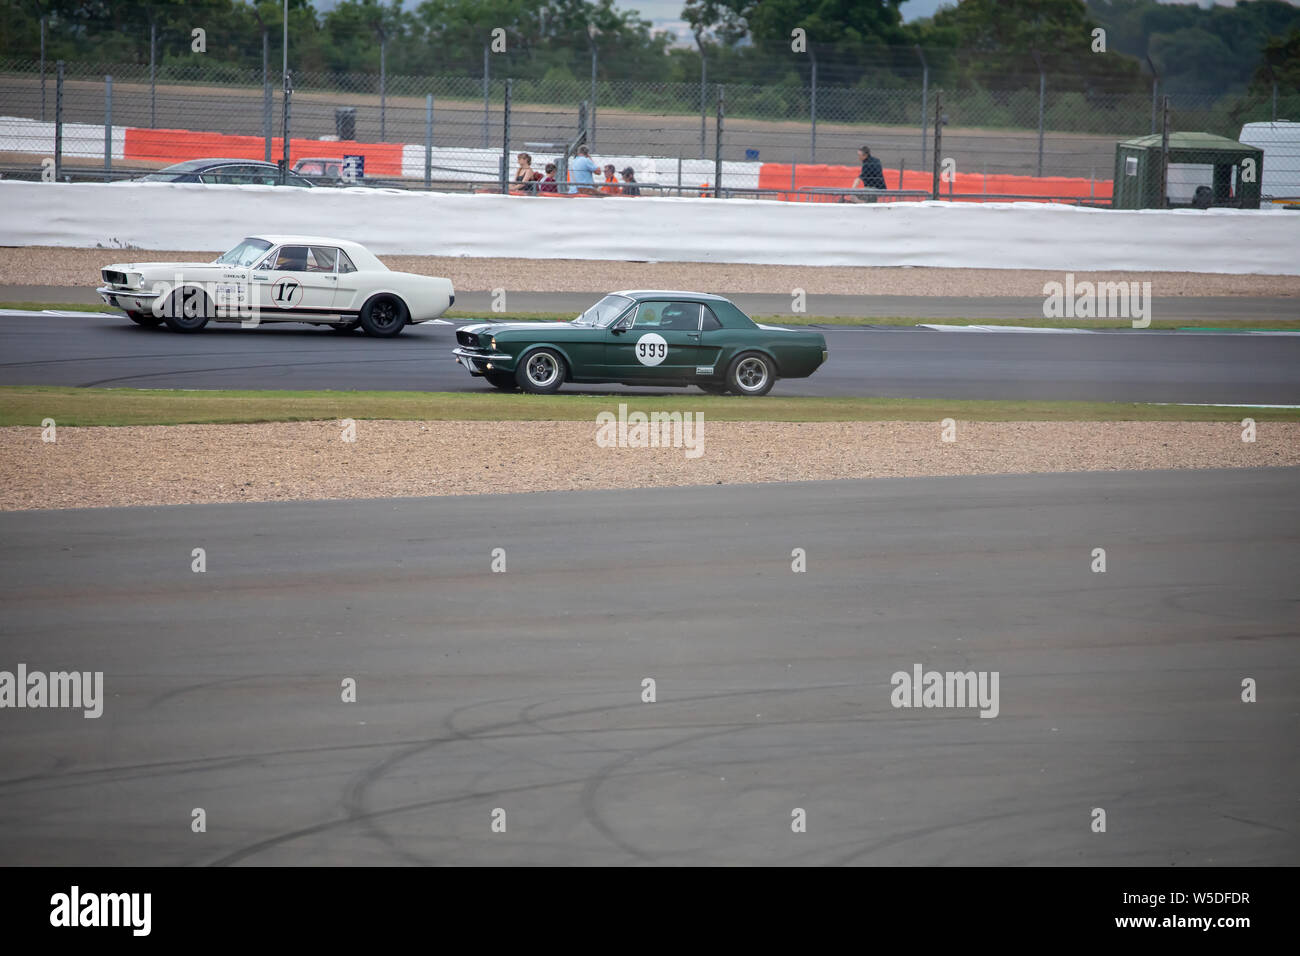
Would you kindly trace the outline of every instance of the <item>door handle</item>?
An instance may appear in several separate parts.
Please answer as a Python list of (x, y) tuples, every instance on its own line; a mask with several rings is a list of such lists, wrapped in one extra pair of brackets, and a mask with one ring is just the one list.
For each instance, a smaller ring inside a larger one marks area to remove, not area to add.
[(700, 333), (688, 333), (688, 338), (692, 341), (696, 342), (700, 341)]

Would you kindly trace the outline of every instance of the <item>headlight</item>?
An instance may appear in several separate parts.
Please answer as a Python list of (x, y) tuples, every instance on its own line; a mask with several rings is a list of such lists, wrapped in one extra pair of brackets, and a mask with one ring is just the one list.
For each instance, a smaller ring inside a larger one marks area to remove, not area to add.
[(497, 344), (495, 336), (489, 336), (489, 346), (492, 351), (497, 351)]

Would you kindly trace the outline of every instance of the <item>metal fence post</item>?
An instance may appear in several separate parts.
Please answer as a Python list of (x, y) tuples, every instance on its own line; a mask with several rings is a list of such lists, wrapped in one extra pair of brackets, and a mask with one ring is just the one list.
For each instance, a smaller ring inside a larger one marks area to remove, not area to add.
[(483, 134), (483, 148), (489, 148), (490, 85), (489, 44), (485, 43), (484, 48), (483, 73), (483, 84), (484, 112), (482, 128)]
[(1039, 80), (1038, 136), (1037, 177), (1041, 178), (1043, 174), (1044, 135), (1046, 74), (1042, 59), (1037, 50), (1032, 50), (1032, 54), (1039, 71)]
[(386, 141), (386, 39), (381, 39), (380, 50), (380, 73), (379, 84), (380, 106), (380, 141)]
[(433, 114), (434, 102), (433, 93), (428, 93), (426, 99), (425, 159), (424, 176), (426, 190), (431, 188), (432, 149), (433, 131)]
[(269, 80), (269, 42), (268, 31), (264, 28), (262, 32), (263, 48), (262, 70), (263, 74), (263, 129), (265, 144), (264, 158), (267, 163), (272, 162), (272, 95)]
[(1145, 58), (1152, 75), (1152, 91), (1151, 112), (1150, 133), (1155, 134), (1158, 128), (1157, 124), (1158, 110), (1158, 106), (1159, 74), (1153, 62), (1148, 54)]
[(508, 195), (508, 171), (511, 111), (512, 79), (508, 77), (505, 82), (504, 109), (502, 147), (500, 171), (500, 188), (503, 195)]
[(1163, 99), (1161, 145), (1160, 196), (1160, 208), (1168, 208), (1168, 182), (1167, 178), (1169, 161), (1169, 96), (1165, 95)]
[(286, 71), (283, 78), (282, 146), (282, 166), (280, 172), (280, 185), (286, 185), (290, 162), (291, 104), (292, 84), (290, 72)]
[(679, 154), (677, 162), (677, 194), (680, 199), (682, 193), (682, 176), (683, 160), (681, 151), (679, 149)]
[(598, 51), (593, 43), (591, 50), (591, 73), (590, 106), (588, 133), (588, 145), (594, 152), (595, 148), (596, 116), (597, 74)]
[(150, 36), (150, 127), (156, 129), (156, 24), (151, 23)]
[(715, 185), (714, 194), (715, 198), (722, 198), (722, 176), (723, 162), (722, 158), (725, 108), (724, 103), (724, 87), (720, 83), (717, 88), (717, 103), (715, 141)]
[(104, 161), (105, 177), (106, 181), (111, 180), (112, 162), (112, 75), (105, 75), (105, 80)]
[(936, 90), (935, 101), (934, 128), (933, 175), (932, 184), (932, 199), (936, 200), (940, 199), (940, 175), (942, 128), (942, 90)]
[(817, 109), (816, 105), (817, 85), (817, 62), (813, 54), (811, 65), (811, 90), (810, 103), (811, 125), (811, 161), (816, 164), (816, 129)]
[(923, 69), (922, 78), (922, 101), (920, 126), (921, 130), (921, 150), (920, 165), (924, 167), (926, 156), (928, 125), (928, 86), (929, 72), (928, 63), (921, 47), (918, 43), (914, 48), (921, 61)]
[(1043, 174), (1044, 144), (1045, 114), (1045, 98), (1046, 72), (1040, 72), (1040, 94), (1039, 101), (1038, 136), (1037, 176), (1041, 178)]
[(57, 73), (56, 78), (55, 126), (54, 167), (54, 174), (56, 183), (60, 179), (62, 170), (63, 104), (64, 63), (60, 59), (56, 64)]
[(703, 48), (701, 47), (700, 115), (701, 121), (700, 146), (700, 156), (702, 160), (707, 156), (706, 137), (707, 126), (706, 115), (707, 106), (706, 75), (707, 61), (704, 55)]
[(46, 118), (46, 66), (45, 64), (46, 54), (45, 31), (46, 17), (40, 17), (40, 78), (41, 100), (41, 121), (44, 122)]

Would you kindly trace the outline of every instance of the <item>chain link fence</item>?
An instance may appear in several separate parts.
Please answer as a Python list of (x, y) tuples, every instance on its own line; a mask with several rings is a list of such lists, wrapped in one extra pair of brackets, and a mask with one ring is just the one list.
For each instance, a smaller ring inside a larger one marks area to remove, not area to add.
[[(850, 189), (864, 144), (883, 165), (887, 190), (903, 194), (929, 188), (934, 171), (942, 164), (947, 196), (1047, 195), (1029, 180), (1068, 179), (1076, 201), (1108, 200), (1118, 142), (1162, 131), (1164, 95), (1154, 79), (1149, 92), (1079, 92), (1054, 89), (1051, 75), (1015, 90), (934, 90), (926, 77), (901, 79), (890, 89), (810, 83), (801, 86), (577, 80), (569, 74), (541, 79), (494, 77), (489, 56), (482, 77), (293, 72), (289, 124), (291, 162), (338, 157), (353, 149), (365, 153), (365, 181), (416, 188), (499, 189), (503, 179), (514, 179), (516, 153), (529, 152), (539, 172), (553, 162), (561, 184), (573, 146), (585, 141), (599, 164), (632, 169), (644, 193), (667, 190), (683, 195), (716, 194), (721, 172), (722, 195), (772, 195), (798, 199)], [(0, 61), (0, 176), (30, 178), (124, 178), (187, 159), (228, 157), (275, 162), (283, 157), (284, 98), (278, 61), (258, 71), (210, 64), (96, 64)], [(1177, 94), (1168, 98), (1176, 129), (1239, 138), (1244, 125), (1300, 117), (1300, 92), (1274, 87), (1268, 94)], [(1266, 171), (1295, 165), (1295, 146), (1280, 140), (1264, 161)], [(942, 95), (942, 155), (934, 156), (935, 102)]]

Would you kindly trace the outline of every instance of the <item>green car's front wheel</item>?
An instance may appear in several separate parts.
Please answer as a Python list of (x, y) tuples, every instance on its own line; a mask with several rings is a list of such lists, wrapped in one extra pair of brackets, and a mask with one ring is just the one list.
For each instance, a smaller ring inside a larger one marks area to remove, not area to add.
[(729, 389), (737, 394), (747, 396), (761, 396), (767, 394), (775, 384), (776, 376), (775, 366), (768, 356), (756, 352), (748, 352), (740, 355), (732, 362), (727, 374), (727, 381)]
[(566, 372), (566, 367), (563, 357), (553, 349), (541, 348), (527, 354), (518, 366), (515, 377), (517, 384), (525, 391), (536, 394), (551, 394), (557, 391), (563, 383)]
[(515, 391), (519, 387), (514, 374), (506, 372), (500, 373), (486, 372), (483, 377), (493, 386), (498, 389), (505, 391)]
[(126, 315), (132, 322), (140, 326), (148, 328), (158, 327), (163, 321), (162, 317), (154, 315), (152, 312), (132, 311), (127, 311)]

